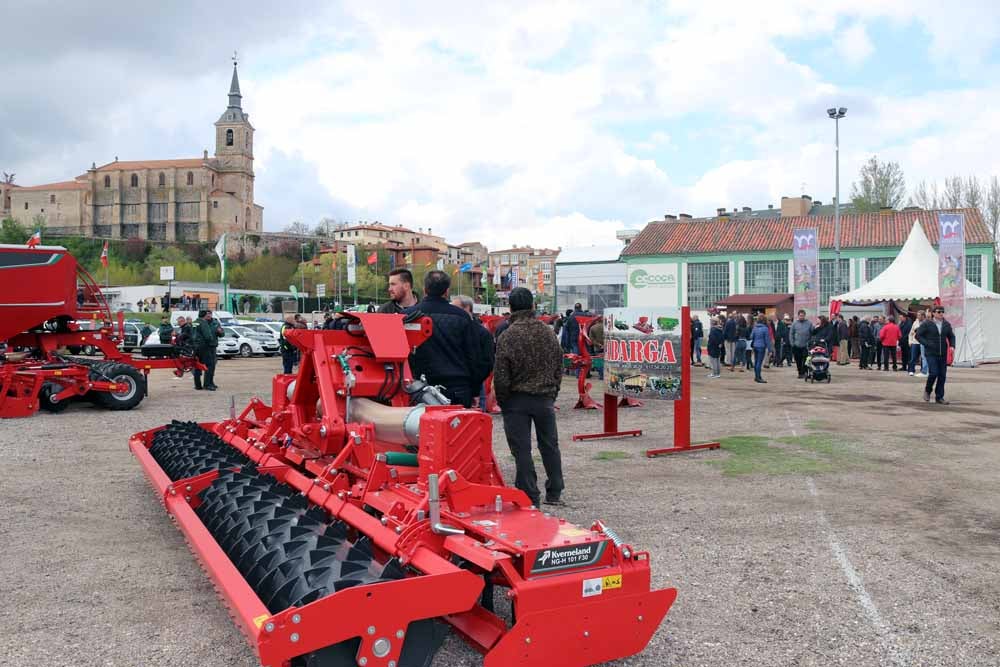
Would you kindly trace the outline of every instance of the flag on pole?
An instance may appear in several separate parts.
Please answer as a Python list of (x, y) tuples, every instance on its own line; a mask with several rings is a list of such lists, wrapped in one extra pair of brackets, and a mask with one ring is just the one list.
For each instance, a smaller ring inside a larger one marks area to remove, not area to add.
[(367, 258), (367, 263), (368, 265), (372, 265), (376, 264), (378, 256), (377, 255), (377, 251), (372, 251)]
[(493, 284), (498, 287), (502, 285), (502, 279), (501, 275), (502, 271), (502, 266), (499, 265), (494, 268), (493, 280)]
[(214, 248), (214, 252), (219, 258), (221, 265), (221, 278), (220, 282), (225, 283), (226, 279), (226, 233), (223, 232)]
[(27, 248), (33, 248), (40, 244), (41, 240), (41, 235), (40, 229), (35, 231), (27, 241)]
[(544, 293), (544, 278), (542, 270), (539, 270), (537, 276), (538, 293)]
[(485, 267), (481, 275), (480, 284), (481, 288), (486, 288), (488, 283), (486, 269), (485, 271)]
[(394, 253), (390, 253), (389, 258), (389, 262), (390, 270), (394, 270), (395, 268), (395, 260), (396, 256)]
[(444, 259), (440, 257), (437, 261), (437, 270), (442, 271), (444, 270)]
[(519, 286), (519, 269), (518, 265), (513, 265), (510, 272), (511, 278), (511, 285), (510, 289), (513, 289)]
[(108, 241), (105, 241), (103, 247), (100, 257), (100, 261), (102, 265), (106, 268), (108, 268), (109, 262), (109, 255), (108, 257), (109, 248)]
[(470, 262), (466, 262), (460, 266), (459, 270), (464, 273), (465, 272), (471, 272), (473, 266)]

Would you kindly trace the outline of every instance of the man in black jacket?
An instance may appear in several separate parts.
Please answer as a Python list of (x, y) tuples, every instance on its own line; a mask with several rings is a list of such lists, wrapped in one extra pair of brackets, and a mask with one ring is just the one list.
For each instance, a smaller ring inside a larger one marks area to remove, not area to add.
[(433, 332), (430, 338), (414, 350), (410, 356), (410, 367), (415, 380), (423, 376), (430, 385), (440, 385), (444, 387), (444, 394), (454, 403), (470, 408), (472, 400), (471, 387), (480, 385), (490, 373), (493, 360), (481, 353), (479, 337), (476, 328), (480, 326), (465, 311), (450, 304), (447, 298), (451, 279), (442, 271), (433, 270), (427, 273), (424, 282), (425, 298), (407, 310), (407, 314), (417, 311), (431, 318), (433, 322)]
[(858, 325), (858, 335), (860, 347), (859, 369), (871, 369), (870, 363), (874, 349), (875, 340), (870, 317), (866, 316)]
[[(475, 329), (479, 344), (479, 358), (488, 360), (489, 369), (493, 367), (495, 355), (495, 345), (493, 336), (476, 316), (474, 310), (474, 302), (472, 298), (464, 295), (458, 295), (453, 298), (451, 303), (466, 312), (476, 325)], [(480, 396), (480, 407), (485, 410), (485, 384), (481, 382), (470, 387), (473, 397)]]
[(560, 389), (562, 376), (562, 351), (558, 341), (547, 325), (535, 317), (532, 294), (526, 288), (518, 287), (510, 292), (511, 323), (506, 333), (498, 339), (494, 377), (495, 392), (503, 413), (504, 428), (510, 450), (515, 459), (516, 473), (515, 486), (525, 492), (537, 507), (541, 500), (534, 463), (531, 456), (531, 428), (534, 423), (538, 448), (546, 474), (545, 504), (562, 505), (561, 495), (564, 487), (554, 403)]
[(690, 362), (692, 366), (696, 364), (702, 365), (701, 341), (704, 336), (704, 330), (698, 314), (692, 315), (690, 324), (691, 328), (691, 341)]
[(585, 316), (589, 314), (588, 312), (583, 310), (581, 302), (574, 303), (574, 309), (566, 319), (563, 325), (566, 331), (568, 346), (568, 352), (576, 354), (580, 353), (578, 346), (579, 341), (580, 325), (576, 318), (578, 316)]
[(949, 322), (944, 319), (944, 308), (936, 305), (933, 309), (933, 319), (925, 320), (919, 327), (916, 334), (916, 338), (923, 347), (928, 367), (928, 375), (923, 396), (924, 402), (929, 402), (932, 390), (934, 390), (936, 403), (946, 405), (950, 403), (944, 398), (947, 369), (947, 355), (949, 347), (955, 348), (955, 336)]

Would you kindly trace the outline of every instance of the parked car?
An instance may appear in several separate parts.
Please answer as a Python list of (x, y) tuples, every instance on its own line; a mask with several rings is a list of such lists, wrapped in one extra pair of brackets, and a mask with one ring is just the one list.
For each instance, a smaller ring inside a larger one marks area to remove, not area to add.
[(233, 326), (231, 327), (223, 327), (224, 335), (225, 339), (235, 339), (238, 345), (238, 352), (243, 357), (250, 357), (254, 355), (265, 355), (272, 356), (278, 354), (278, 343), (262, 334), (258, 334), (242, 326)]
[(259, 321), (251, 322), (244, 321), (239, 325), (241, 326), (263, 336), (271, 339), (276, 343), (278, 343), (280, 331), (280, 322), (278, 327), (269, 326), (268, 323)]
[(223, 336), (218, 339), (217, 350), (217, 356), (221, 358), (234, 357), (240, 354), (240, 346), (236, 338)]
[[(85, 345), (72, 345), (66, 346), (71, 354), (81, 354), (89, 356), (97, 354), (98, 348), (90, 344)], [(96, 331), (100, 329), (101, 323), (91, 320), (78, 320), (74, 322), (78, 327), (80, 331)]]
[(123, 351), (128, 352), (138, 349), (142, 343), (142, 337), (141, 333), (144, 323), (140, 321), (126, 321), (124, 324), (124, 337), (122, 342), (119, 346)]

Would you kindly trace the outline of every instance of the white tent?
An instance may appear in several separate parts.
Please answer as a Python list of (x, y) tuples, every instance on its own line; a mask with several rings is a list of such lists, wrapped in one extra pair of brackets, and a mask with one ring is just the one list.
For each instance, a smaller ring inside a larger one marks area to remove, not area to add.
[[(892, 264), (873, 280), (862, 287), (832, 298), (841, 302), (866, 304), (890, 301), (902, 302), (904, 306), (912, 301), (930, 301), (939, 296), (938, 269), (938, 253), (930, 244), (919, 222), (915, 222), (907, 240)], [(966, 281), (965, 290), (966, 297), (965, 326), (956, 328), (956, 347), (954, 364), (971, 365), (985, 361), (1000, 361), (1000, 319), (1000, 295)]]

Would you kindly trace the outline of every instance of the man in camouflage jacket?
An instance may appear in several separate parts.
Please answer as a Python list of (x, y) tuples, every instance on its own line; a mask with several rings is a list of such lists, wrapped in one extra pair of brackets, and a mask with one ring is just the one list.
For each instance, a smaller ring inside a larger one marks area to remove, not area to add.
[(531, 454), (531, 427), (534, 423), (538, 446), (547, 478), (545, 486), (547, 504), (562, 505), (561, 496), (564, 486), (554, 405), (562, 380), (562, 349), (551, 328), (535, 317), (531, 292), (525, 288), (519, 287), (511, 291), (509, 298), (511, 312), (510, 325), (497, 341), (494, 375), (494, 391), (502, 412), (505, 433), (516, 465), (515, 486), (525, 492), (537, 507), (540, 503), (540, 492), (537, 485), (537, 477)]

